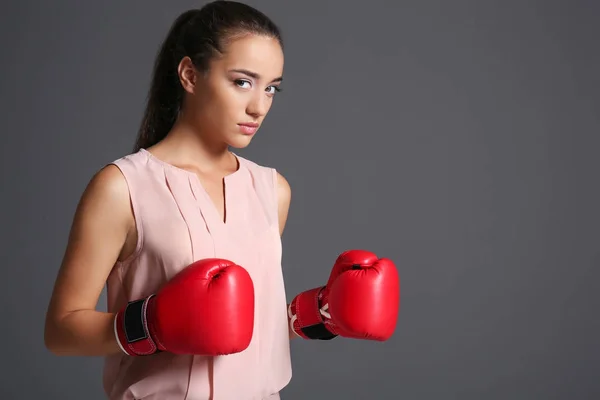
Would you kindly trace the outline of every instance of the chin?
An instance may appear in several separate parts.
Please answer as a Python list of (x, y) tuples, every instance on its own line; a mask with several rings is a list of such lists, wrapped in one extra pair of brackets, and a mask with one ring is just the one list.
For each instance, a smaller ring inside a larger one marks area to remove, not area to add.
[(228, 145), (233, 148), (239, 149), (243, 149), (250, 145), (251, 142), (253, 137), (251, 136), (243, 136), (239, 137), (233, 138), (232, 139), (228, 141)]

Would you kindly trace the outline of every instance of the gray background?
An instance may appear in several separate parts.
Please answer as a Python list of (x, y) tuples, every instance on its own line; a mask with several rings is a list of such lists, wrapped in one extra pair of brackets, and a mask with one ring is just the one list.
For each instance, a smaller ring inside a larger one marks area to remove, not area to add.
[[(286, 45), (285, 87), (253, 144), (239, 154), (279, 169), (293, 187), (293, 202), (284, 239), (284, 268), (289, 299), (299, 291), (324, 283), (337, 253), (349, 248), (366, 248), (396, 260), (402, 277), (402, 304), (396, 334), (387, 344), (343, 339), (322, 343), (293, 341), (293, 380), (282, 394), (284, 399), (599, 399), (600, 329), (598, 283), (600, 224), (599, 134), (600, 6), (595, 1), (381, 1), (249, 1), (270, 15), (284, 30)], [(173, 19), (183, 10), (204, 4), (197, 1), (25, 1), (4, 3), (1, 17), (2, 215), (2, 366), (0, 399), (102, 399), (100, 358), (58, 358), (46, 351), (43, 344), (44, 316), (78, 198), (93, 173), (106, 163), (130, 152), (141, 115), (155, 53)]]

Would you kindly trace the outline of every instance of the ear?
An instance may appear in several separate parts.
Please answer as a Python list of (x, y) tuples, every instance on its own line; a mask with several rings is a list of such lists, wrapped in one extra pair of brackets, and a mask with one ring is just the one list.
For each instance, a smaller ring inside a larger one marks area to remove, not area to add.
[(196, 86), (197, 80), (197, 71), (192, 62), (190, 58), (186, 55), (180, 62), (178, 66), (178, 75), (183, 88), (187, 92), (193, 94)]

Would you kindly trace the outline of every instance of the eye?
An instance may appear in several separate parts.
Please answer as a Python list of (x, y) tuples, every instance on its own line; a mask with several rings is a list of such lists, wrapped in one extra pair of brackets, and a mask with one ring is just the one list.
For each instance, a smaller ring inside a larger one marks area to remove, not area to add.
[[(278, 92), (281, 92), (282, 89), (280, 87), (276, 86), (269, 86), (269, 88), (267, 89), (269, 92), (269, 94), (273, 94), (273, 95)], [(269, 90), (270, 87), (270, 92)]]
[(247, 86), (245, 87), (243, 86), (244, 84), (251, 85), (251, 83), (249, 81), (241, 79), (237, 79), (236, 81), (235, 79), (235, 84), (243, 88), (248, 88), (251, 86)]

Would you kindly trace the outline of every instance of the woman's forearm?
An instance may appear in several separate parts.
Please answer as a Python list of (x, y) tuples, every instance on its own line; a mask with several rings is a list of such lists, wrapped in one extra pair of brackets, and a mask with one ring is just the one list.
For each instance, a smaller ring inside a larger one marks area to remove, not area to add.
[(94, 310), (77, 310), (69, 313), (58, 320), (48, 323), (45, 332), (45, 343), (47, 348), (56, 355), (95, 356), (104, 356), (117, 353), (122, 352), (116, 340), (114, 332), (114, 320), (115, 314), (111, 313), (101, 312)]

